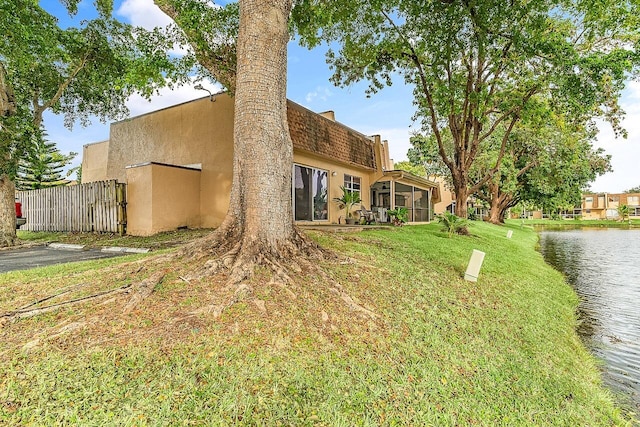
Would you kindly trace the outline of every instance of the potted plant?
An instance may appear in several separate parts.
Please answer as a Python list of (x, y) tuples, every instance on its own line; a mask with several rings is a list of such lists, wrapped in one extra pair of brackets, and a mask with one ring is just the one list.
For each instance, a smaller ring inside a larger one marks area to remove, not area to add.
[(348, 189), (341, 185), (341, 189), (343, 193), (341, 197), (332, 199), (339, 204), (340, 209), (345, 209), (345, 222), (348, 224), (354, 224), (355, 220), (352, 213), (353, 206), (360, 203), (361, 201), (359, 192), (352, 191)]
[(393, 210), (388, 210), (387, 213), (391, 219), (393, 224), (397, 226), (401, 226), (408, 221), (408, 209), (405, 207), (399, 207)]

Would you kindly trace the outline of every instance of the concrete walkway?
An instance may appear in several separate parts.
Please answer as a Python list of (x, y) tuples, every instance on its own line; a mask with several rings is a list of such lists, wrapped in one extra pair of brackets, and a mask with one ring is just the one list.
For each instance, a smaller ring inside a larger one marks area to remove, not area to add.
[(4, 250), (0, 251), (0, 273), (19, 270), (23, 270), (51, 265), (113, 257), (128, 254), (125, 252), (111, 252), (94, 249), (87, 250), (79, 248), (69, 247), (64, 248), (58, 247), (39, 246)]

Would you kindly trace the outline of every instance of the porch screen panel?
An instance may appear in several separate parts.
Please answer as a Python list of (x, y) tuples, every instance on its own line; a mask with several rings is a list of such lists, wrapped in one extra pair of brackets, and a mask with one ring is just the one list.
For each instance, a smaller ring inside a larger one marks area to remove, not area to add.
[(402, 207), (406, 207), (408, 210), (408, 220), (412, 222), (414, 221), (413, 208), (413, 187), (403, 184), (395, 182), (395, 208)]
[(430, 212), (429, 199), (429, 192), (425, 190), (414, 187), (414, 221), (419, 222), (425, 222), (429, 221)]

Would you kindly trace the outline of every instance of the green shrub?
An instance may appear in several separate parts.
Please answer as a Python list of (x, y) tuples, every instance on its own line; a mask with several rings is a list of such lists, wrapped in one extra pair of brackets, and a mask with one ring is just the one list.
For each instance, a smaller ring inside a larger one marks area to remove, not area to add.
[(405, 207), (399, 207), (394, 210), (388, 210), (387, 213), (391, 218), (393, 224), (397, 226), (401, 226), (408, 221), (408, 209)]
[(467, 224), (468, 226), (468, 220), (459, 217), (452, 213), (446, 211), (441, 214), (436, 216), (439, 223), (443, 225), (442, 229), (447, 232), (450, 238), (454, 233), (458, 234), (467, 235), (468, 233)]

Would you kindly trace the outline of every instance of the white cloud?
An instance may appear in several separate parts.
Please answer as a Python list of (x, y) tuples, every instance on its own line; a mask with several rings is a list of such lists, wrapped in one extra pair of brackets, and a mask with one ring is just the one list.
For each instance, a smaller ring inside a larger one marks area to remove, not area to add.
[[(131, 117), (143, 114), (195, 99), (208, 95), (206, 91), (195, 89), (193, 85), (185, 85), (174, 89), (165, 88), (161, 89), (158, 95), (154, 95), (150, 101), (138, 95), (131, 96), (126, 104), (130, 111)], [(215, 94), (221, 90), (221, 86), (207, 81), (201, 81), (202, 86)]]
[(148, 30), (150, 30), (156, 27), (165, 27), (173, 22), (172, 20), (157, 7), (152, 0), (125, 0), (117, 10), (115, 13), (127, 19), (132, 25), (142, 27)]
[(314, 91), (310, 92), (309, 91), (305, 97), (305, 101), (309, 104), (314, 102), (313, 101), (317, 99), (321, 101), (327, 101), (328, 98), (332, 96), (332, 92), (326, 87), (318, 86)]

